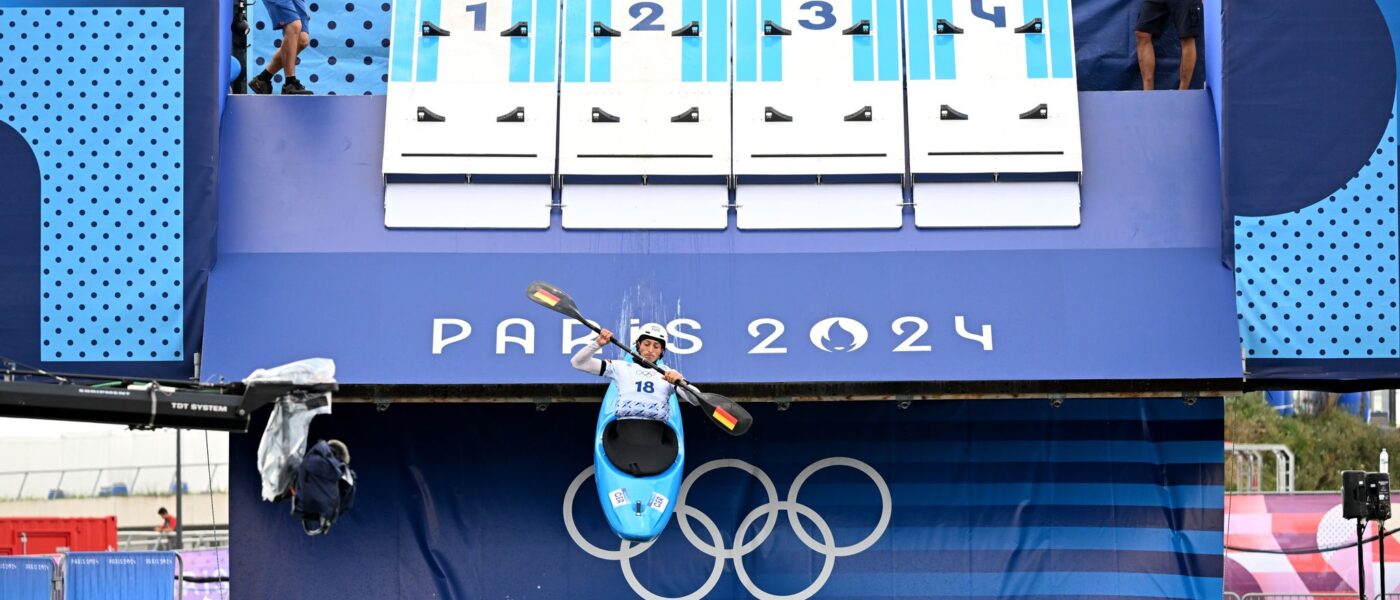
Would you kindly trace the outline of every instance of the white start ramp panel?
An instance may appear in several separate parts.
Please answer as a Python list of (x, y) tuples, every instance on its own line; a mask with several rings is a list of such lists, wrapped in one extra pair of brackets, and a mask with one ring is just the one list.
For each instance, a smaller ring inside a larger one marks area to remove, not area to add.
[(979, 182), (924, 184), (916, 184), (915, 191), (917, 201), (915, 224), (919, 227), (965, 228), (988, 227), (1075, 227), (1080, 225), (1080, 196), (1077, 182), (1036, 181), (989, 183)]
[(729, 104), (728, 0), (565, 0), (560, 125), (560, 171), (563, 183), (595, 176), (658, 176), (684, 176), (696, 181), (706, 177), (721, 185), (730, 173)]
[(900, 184), (905, 172), (904, 119), (898, 0), (735, 0), (734, 164), (738, 226), (743, 229), (830, 229), (899, 227), (902, 217)]
[(399, 183), (387, 185), (385, 192), (385, 227), (390, 228), (435, 228), (512, 229), (547, 229), (550, 224), (551, 189), (549, 185), (440, 183)]
[[(1077, 179), (1082, 166), (1071, 0), (1018, 0), (997, 5), (985, 0), (906, 0), (910, 167), (915, 182), (916, 224), (925, 227), (950, 226), (1077, 226), (1079, 203)], [(1023, 201), (1015, 196), (1033, 189), (1044, 197), (1026, 200), (1038, 209), (1023, 215), (1002, 215), (1003, 210), (1020, 210)], [(1007, 186), (1005, 180), (1044, 182), (1055, 192), (1040, 186)], [(977, 203), (952, 210), (952, 200)], [(944, 181), (960, 181), (957, 186), (940, 191)], [(968, 191), (978, 184), (996, 188), (980, 192)]]
[(979, 0), (907, 0), (911, 172), (916, 174), (979, 173), (1074, 173), (1082, 170), (1070, 0), (1025, 0), (994, 7)]
[(902, 224), (902, 183), (867, 183), (822, 185), (804, 184), (764, 184), (746, 185), (740, 188), (741, 201), (737, 210), (737, 226), (743, 230), (810, 229), (832, 230), (847, 229), (898, 229)]
[(904, 172), (903, 107), (898, 0), (735, 0), (734, 168), (740, 184), (749, 176), (798, 175), (887, 175), (896, 182)]
[(580, 184), (565, 187), (563, 191), (565, 200), (562, 212), (562, 225), (567, 229), (606, 229), (613, 230), (636, 229), (654, 230), (669, 229), (712, 230), (727, 228), (728, 187), (721, 185), (602, 185)]
[(489, 0), (479, 3), (433, 0), (395, 2), (386, 111), (384, 173), (389, 174), (492, 174), (553, 175), (555, 153), (558, 4), (552, 0)]
[(563, 227), (575, 229), (722, 229), (727, 226), (728, 180), (730, 173), (729, 0), (564, 0), (563, 68), (560, 95), (560, 177)]
[[(386, 110), (383, 172), (386, 176), (386, 227), (515, 227), (548, 222), (550, 182), (554, 173), (557, 123), (557, 63), (559, 8), (557, 0), (487, 0), (481, 3), (444, 0), (407, 0), (394, 3)], [(433, 177), (458, 184), (470, 181), (507, 181), (531, 188), (474, 189), (475, 183), (432, 190), (417, 184), (395, 191), (400, 181), (433, 181)], [(522, 195), (543, 201), (492, 209), (493, 202)], [(486, 212), (468, 215), (472, 209)]]

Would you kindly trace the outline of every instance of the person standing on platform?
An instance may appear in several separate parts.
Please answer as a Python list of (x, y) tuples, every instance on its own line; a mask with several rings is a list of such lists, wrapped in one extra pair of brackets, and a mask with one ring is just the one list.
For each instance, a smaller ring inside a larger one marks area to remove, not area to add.
[(272, 78), (280, 69), (284, 74), (284, 81), (281, 92), (284, 95), (309, 95), (313, 93), (305, 88), (295, 75), (298, 54), (309, 45), (309, 36), (306, 29), (309, 25), (310, 17), (303, 0), (263, 0), (273, 29), (283, 31), (282, 45), (274, 54), (263, 71), (253, 78), (249, 83), (249, 88), (258, 94), (270, 94), (272, 90)]
[(161, 534), (161, 538), (158, 543), (158, 550), (167, 550), (171, 548), (171, 539), (175, 534), (177, 527), (177, 519), (164, 507), (158, 508), (158, 514), (162, 519), (162, 523), (154, 529)]
[(1203, 0), (1143, 0), (1136, 28), (1136, 35), (1138, 59), (1144, 90), (1150, 91), (1155, 89), (1155, 78), (1156, 60), (1152, 41), (1162, 34), (1168, 21), (1174, 22), (1181, 44), (1180, 81), (1178, 90), (1186, 90), (1190, 88), (1197, 60), (1197, 49), (1196, 40), (1203, 35)]

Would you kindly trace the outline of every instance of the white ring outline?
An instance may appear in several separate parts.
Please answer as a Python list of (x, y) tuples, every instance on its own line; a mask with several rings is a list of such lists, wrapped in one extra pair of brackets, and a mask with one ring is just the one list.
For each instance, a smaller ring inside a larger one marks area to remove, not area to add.
[[(776, 595), (759, 588), (749, 577), (743, 564), (741, 556), (734, 561), (736, 574), (748, 592), (760, 600), (804, 600), (816, 594), (826, 583), (834, 570), (836, 554), (823, 553), (824, 559), (822, 568), (816, 579), (806, 588), (791, 595)], [(814, 509), (789, 500), (781, 502), (780, 510), (787, 509), (793, 515), (800, 512), (812, 521), (828, 544), (834, 544), (833, 533), (827, 524)], [(749, 513), (739, 526), (739, 537), (743, 534), (757, 517), (762, 506)]]
[[(688, 506), (685, 501), (693, 483), (706, 473), (723, 468), (734, 468), (748, 473), (757, 479), (768, 495), (768, 502), (759, 508), (776, 506), (779, 501), (775, 485), (767, 474), (755, 465), (739, 459), (716, 459), (705, 463), (691, 472), (683, 482), (676, 501), (677, 507)], [(747, 554), (765, 541), (777, 524), (779, 508), (768, 508), (768, 518), (751, 546), (739, 545), (733, 549), (724, 548), (722, 538), (718, 540), (719, 547), (702, 544), (689, 525), (688, 518), (677, 512), (677, 520), (683, 534), (698, 550), (712, 557), (734, 559)]]
[(578, 530), (573, 515), (573, 505), (576, 494), (583, 482), (593, 476), (595, 467), (589, 466), (575, 478), (567, 490), (564, 498), (563, 515), (566, 529), (573, 541), (583, 550), (594, 557), (605, 560), (615, 560), (619, 561), (639, 555), (647, 550), (653, 544), (654, 540), (631, 547), (626, 542), (616, 551), (604, 550), (593, 545), (585, 539)]
[[(587, 467), (571, 482), (564, 497), (563, 516), (567, 532), (579, 548), (598, 559), (619, 561), (625, 579), (634, 592), (646, 600), (699, 600), (715, 589), (723, 572), (724, 560), (733, 559), (740, 582), (749, 593), (762, 600), (803, 600), (816, 594), (828, 581), (838, 557), (855, 555), (874, 545), (886, 532), (892, 513), (892, 499), (888, 485), (875, 469), (862, 461), (847, 457), (832, 457), (815, 462), (803, 469), (793, 481), (786, 500), (779, 500), (770, 477), (761, 469), (740, 459), (716, 459), (703, 464), (684, 478), (673, 508), (683, 533), (692, 546), (715, 559), (715, 565), (706, 581), (695, 592), (675, 598), (659, 596), (642, 585), (631, 568), (630, 559), (641, 554), (651, 547), (655, 540), (633, 546), (630, 541), (623, 540), (618, 551), (604, 550), (593, 545), (583, 538), (574, 520), (572, 505), (578, 491), (586, 480), (594, 475), (594, 466)], [(831, 466), (846, 466), (861, 471), (871, 479), (881, 496), (881, 516), (872, 532), (860, 542), (847, 546), (836, 546), (834, 536), (828, 524), (814, 509), (796, 501), (801, 487), (814, 473)], [(824, 556), (822, 571), (809, 587), (790, 595), (775, 595), (755, 586), (741, 560), (768, 539), (776, 525), (777, 513), (787, 510), (790, 525), (804, 545)], [(739, 469), (755, 477), (767, 492), (770, 501), (755, 508), (746, 515), (735, 534), (735, 548), (725, 548), (721, 532), (711, 518), (684, 502), (691, 487), (699, 477), (711, 471), (726, 467)], [(807, 533), (798, 519), (799, 513), (812, 521), (825, 541), (819, 543)], [(714, 543), (704, 544), (689, 525), (690, 517), (699, 520)], [(756, 537), (745, 544), (742, 537), (760, 516), (769, 516)]]
[(797, 511), (790, 510), (788, 514), (790, 526), (801, 541), (814, 551), (839, 557), (850, 556), (863, 551), (874, 545), (887, 529), (892, 512), (892, 503), (890, 491), (882, 477), (866, 463), (846, 457), (831, 457), (814, 463), (803, 470), (794, 480), (788, 492), (787, 501), (794, 506), (804, 506), (797, 501), (800, 488), (811, 475), (829, 466), (844, 466), (853, 468), (867, 475), (876, 486), (881, 498), (881, 516), (872, 532), (862, 541), (845, 547), (835, 546), (835, 538), (830, 538), (830, 544), (818, 544), (807, 533), (798, 521)]
[[(624, 556), (620, 561), (624, 578), (635, 592), (645, 600), (700, 600), (710, 593), (717, 585), (723, 573), (725, 558), (721, 556), (716, 556), (712, 571), (700, 588), (688, 595), (677, 597), (667, 597), (658, 595), (652, 592), (643, 585), (635, 575), (630, 564), (630, 559), (625, 553), (631, 541), (623, 540), (622, 545)], [(717, 543), (723, 544), (722, 535), (717, 526), (709, 517), (693, 507), (681, 505), (676, 508), (676, 513), (681, 515), (682, 511), (693, 513), (694, 517), (700, 520), (702, 525)]]

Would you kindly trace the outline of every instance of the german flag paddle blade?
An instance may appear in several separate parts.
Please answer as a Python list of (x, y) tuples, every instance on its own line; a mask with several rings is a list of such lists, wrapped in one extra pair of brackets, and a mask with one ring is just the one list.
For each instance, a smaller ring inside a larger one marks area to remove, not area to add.
[(551, 310), (582, 320), (580, 313), (574, 301), (568, 294), (556, 287), (544, 281), (535, 281), (527, 288), (526, 295), (532, 301)]
[(752, 418), (746, 409), (729, 398), (717, 394), (707, 393), (700, 394), (701, 406), (711, 421), (727, 433), (736, 436), (743, 436), (752, 424)]

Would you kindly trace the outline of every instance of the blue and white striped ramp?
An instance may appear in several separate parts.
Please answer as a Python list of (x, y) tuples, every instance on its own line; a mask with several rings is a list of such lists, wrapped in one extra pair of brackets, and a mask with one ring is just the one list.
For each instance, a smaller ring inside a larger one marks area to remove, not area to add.
[(990, 0), (910, 0), (906, 1), (910, 166), (914, 182), (915, 222), (922, 227), (1076, 226), (1080, 223), (1078, 181), (1083, 168), (1070, 0), (1017, 0), (996, 5)]
[(386, 115), (383, 171), (386, 177), (385, 224), (390, 227), (546, 228), (549, 222), (557, 124), (557, 55), (559, 6), (557, 0), (424, 0), (394, 2)]

